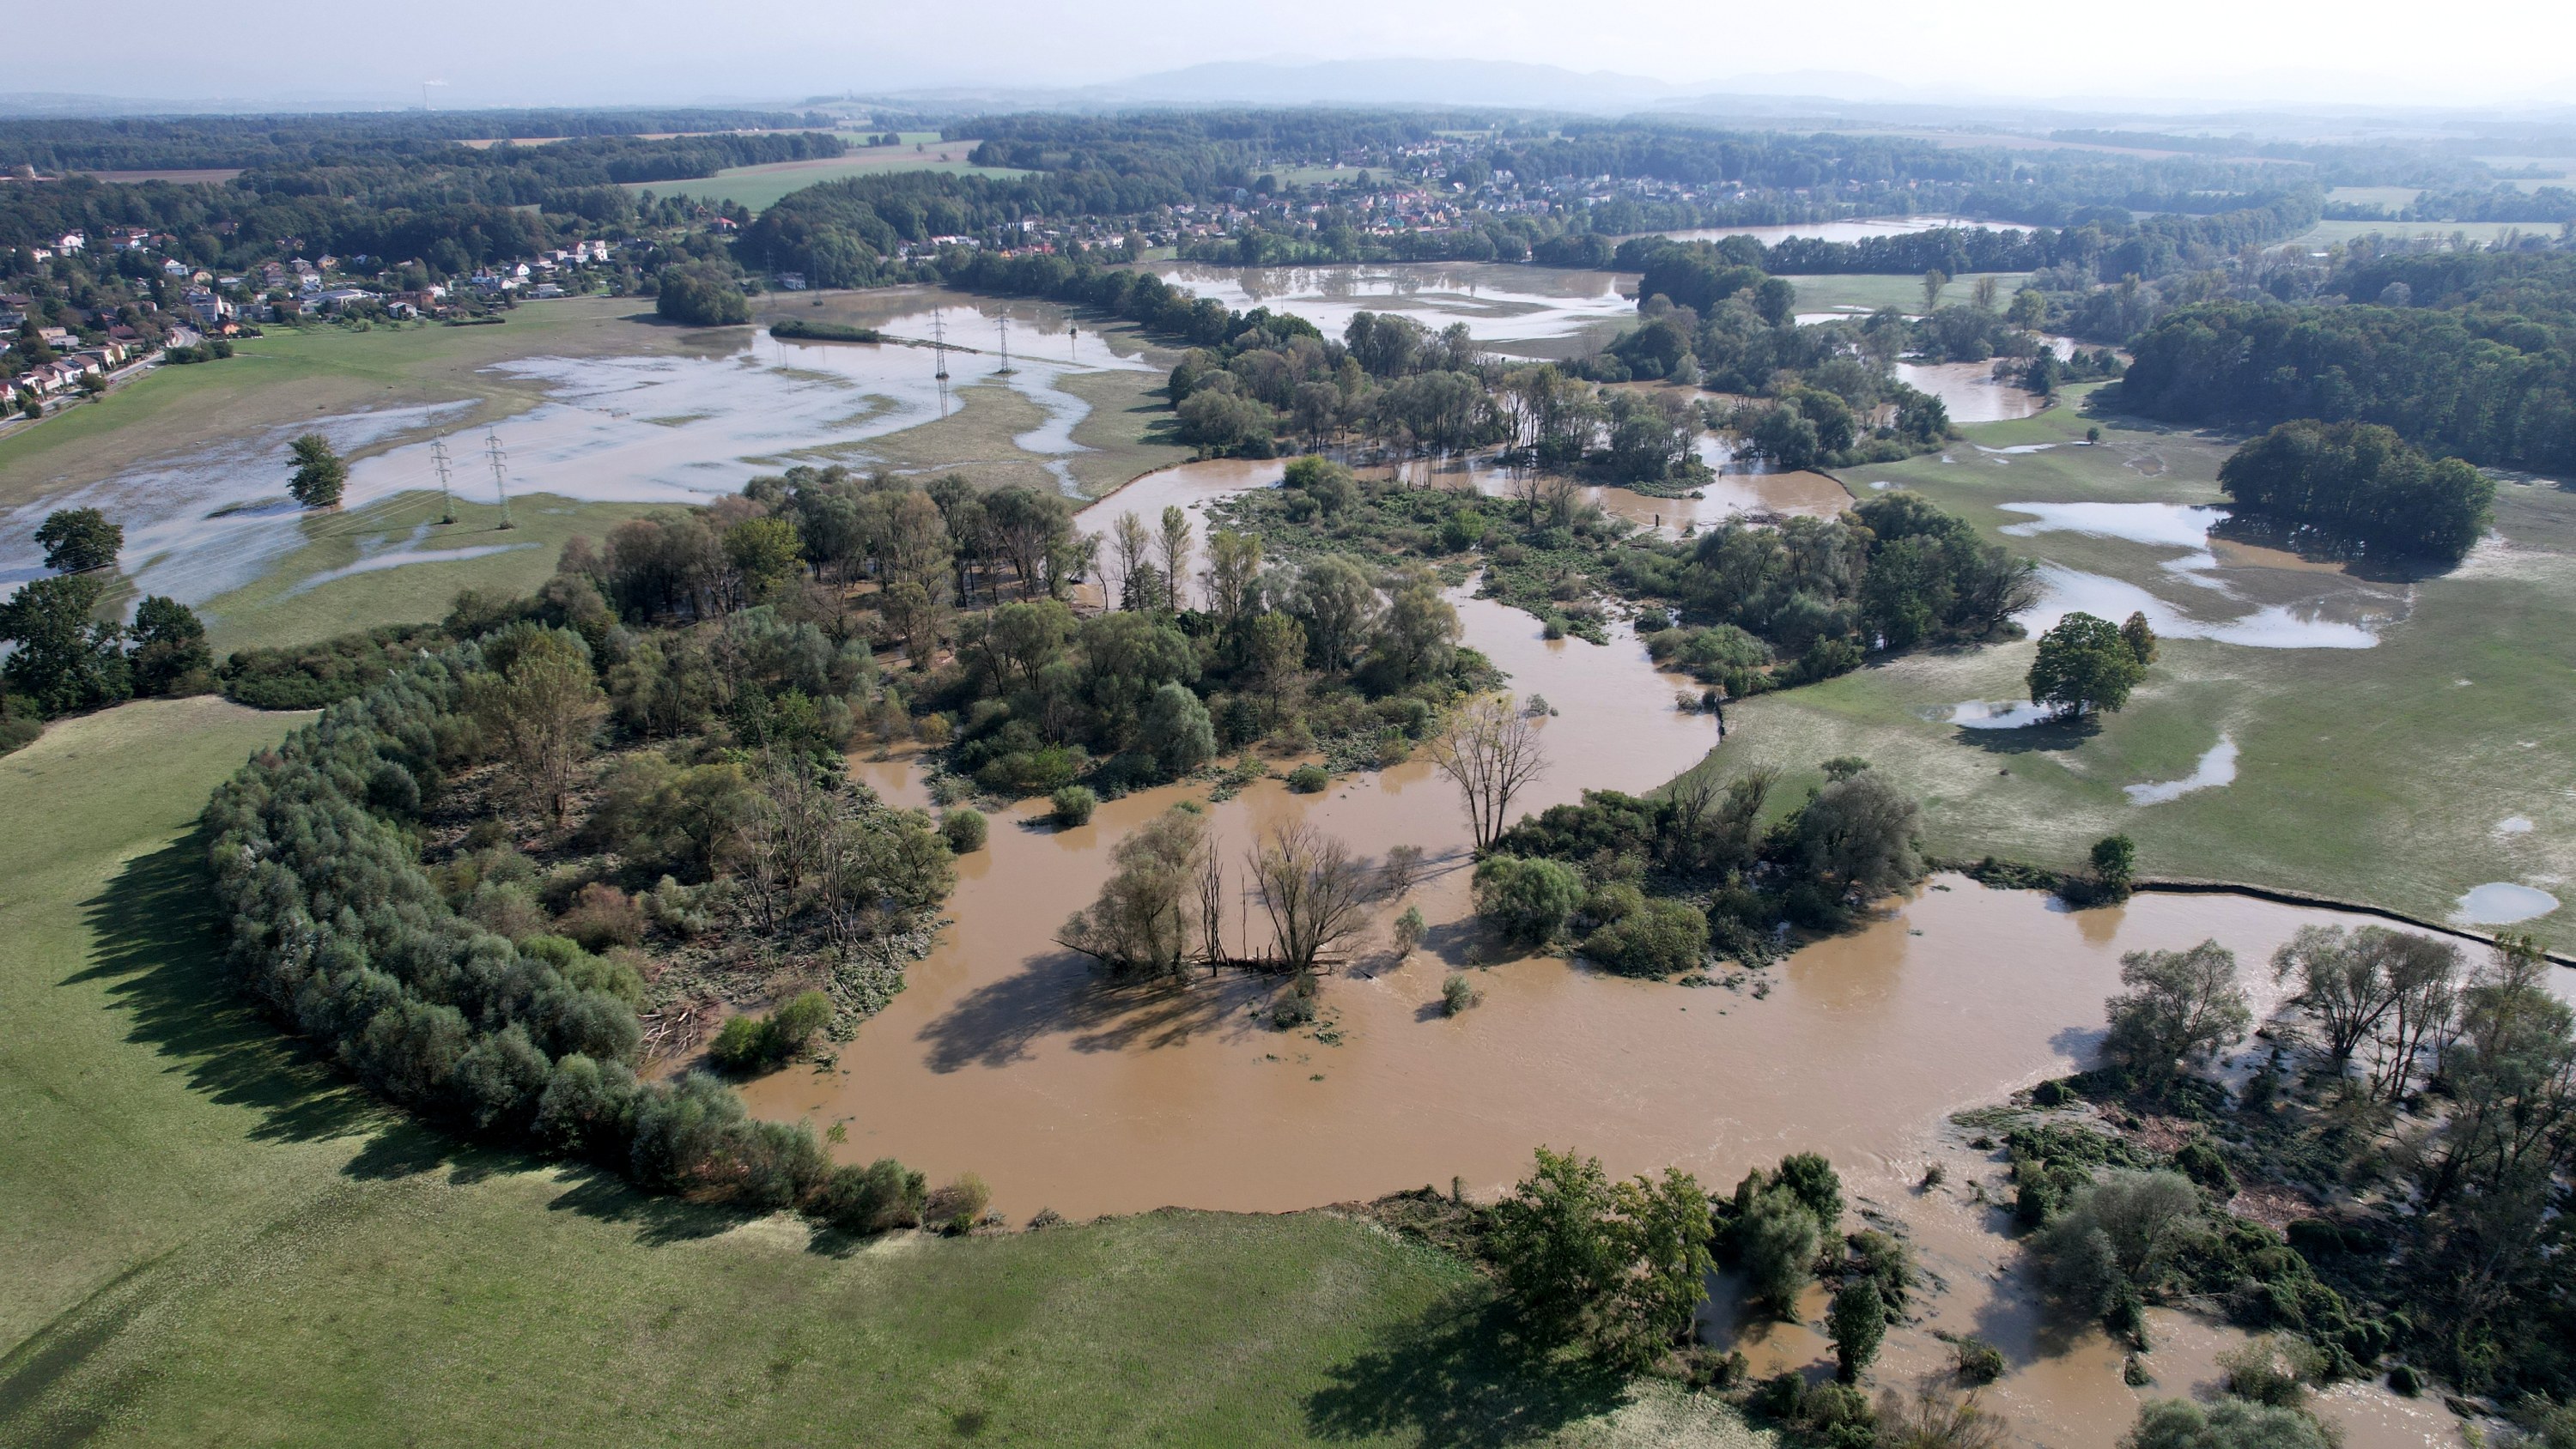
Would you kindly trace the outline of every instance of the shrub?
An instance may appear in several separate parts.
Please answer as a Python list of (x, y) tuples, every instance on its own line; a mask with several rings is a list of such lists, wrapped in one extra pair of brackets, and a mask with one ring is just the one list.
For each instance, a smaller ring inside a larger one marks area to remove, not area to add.
[(1612, 970), (1631, 975), (1662, 976), (1696, 968), (1706, 955), (1709, 941), (1708, 921), (1700, 911), (1681, 901), (1654, 898), (1594, 931), (1583, 943), (1583, 955)]
[(1991, 1384), (2001, 1377), (2006, 1367), (2004, 1356), (1996, 1346), (1978, 1336), (1966, 1335), (1953, 1341), (1955, 1370), (1961, 1381), (1972, 1386)]
[(924, 1220), (954, 1232), (962, 1232), (972, 1227), (985, 1214), (990, 1202), (990, 1189), (979, 1175), (970, 1171), (961, 1174), (955, 1179), (929, 1194), (923, 1212)]
[(586, 950), (597, 952), (613, 945), (632, 946), (641, 940), (646, 922), (644, 909), (621, 889), (605, 883), (595, 882), (583, 886), (573, 907), (555, 922), (559, 933), (579, 943)]
[(1329, 774), (1321, 767), (1311, 763), (1298, 766), (1287, 776), (1287, 787), (1293, 793), (1314, 794), (1323, 792), (1329, 786)]
[(1444, 980), (1441, 996), (1444, 1015), (1453, 1017), (1479, 1003), (1480, 997), (1467, 977), (1462, 974), (1452, 974)]
[(816, 1196), (815, 1213), (841, 1231), (864, 1234), (920, 1225), (927, 1200), (925, 1175), (905, 1169), (896, 1159), (882, 1158), (865, 1168), (846, 1166), (834, 1170)]
[(1796, 1318), (1798, 1299), (1810, 1280), (1821, 1237), (1817, 1218), (1792, 1190), (1775, 1186), (1756, 1197), (1736, 1231), (1736, 1240), (1754, 1300), (1785, 1319)]
[(1088, 824), (1092, 818), (1098, 802), (1096, 794), (1088, 788), (1080, 785), (1069, 785), (1055, 791), (1051, 798), (1053, 820), (1059, 827), (1070, 828)]
[(988, 821), (982, 813), (970, 807), (957, 807), (947, 811), (941, 819), (941, 833), (954, 855), (966, 855), (985, 847), (988, 836)]
[(1494, 855), (1477, 864), (1472, 886), (1478, 915), (1508, 940), (1542, 945), (1555, 938), (1584, 898), (1581, 879), (1571, 868), (1552, 860)]
[(727, 1072), (746, 1075), (773, 1068), (807, 1050), (830, 1022), (834, 1011), (829, 998), (819, 990), (809, 990), (791, 999), (767, 1017), (737, 1016), (726, 1020), (708, 1049), (709, 1057)]
[(1837, 1357), (1838, 1377), (1847, 1383), (1856, 1380), (1862, 1370), (1875, 1358), (1887, 1327), (1887, 1309), (1874, 1278), (1854, 1275), (1833, 1295), (1828, 1316), (1831, 1339)]

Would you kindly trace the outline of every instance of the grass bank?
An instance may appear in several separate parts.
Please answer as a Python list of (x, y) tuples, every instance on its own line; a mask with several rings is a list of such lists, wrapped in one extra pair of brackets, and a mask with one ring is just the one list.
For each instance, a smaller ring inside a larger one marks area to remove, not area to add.
[[(142, 704), (60, 724), (0, 768), (0, 978), (0, 1221), (0, 1442), (14, 1446), (530, 1442), (572, 1445), (987, 1442), (1208, 1444), (1760, 1443), (1730, 1417), (1657, 1387), (1641, 1391), (1518, 1363), (1504, 1346), (1483, 1284), (1460, 1264), (1348, 1217), (1175, 1213), (987, 1238), (850, 1241), (633, 1194), (615, 1180), (455, 1145), (381, 1109), (305, 1059), (230, 991), (203, 903), (190, 821), (214, 782), (298, 720), (196, 700)], [(1006, 1164), (992, 1165), (1005, 1209), (1024, 1216), (1043, 1204), (1012, 1202)]]

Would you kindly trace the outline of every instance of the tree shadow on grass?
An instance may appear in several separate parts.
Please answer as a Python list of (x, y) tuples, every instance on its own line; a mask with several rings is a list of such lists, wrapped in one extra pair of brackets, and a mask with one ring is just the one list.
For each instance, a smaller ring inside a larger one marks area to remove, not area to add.
[(1459, 1294), (1414, 1321), (1394, 1327), (1350, 1361), (1326, 1370), (1331, 1382), (1307, 1398), (1307, 1427), (1319, 1438), (1341, 1440), (1410, 1436), (1426, 1446), (1500, 1446), (1546, 1438), (1578, 1420), (1610, 1412), (1626, 1400), (1624, 1378), (1593, 1363), (1541, 1354), (1519, 1340), (1504, 1305), (1480, 1294)]
[(192, 832), (161, 850), (132, 860), (82, 911), (97, 943), (91, 961), (62, 984), (101, 983), (133, 1023), (128, 1039), (154, 1048), (193, 1089), (220, 1104), (250, 1109), (260, 1118), (250, 1135), (260, 1141), (314, 1141), (385, 1128), (399, 1121), (357, 1086), (338, 1079), (282, 1035), (239, 988), (222, 957), (201, 832)]
[(2070, 751), (2101, 734), (2102, 716), (2090, 712), (2071, 720), (2051, 719), (2007, 729), (1960, 727), (1953, 732), (1956, 742), (1999, 755)]
[[(342, 1174), (361, 1181), (388, 1182), (443, 1170), (456, 1186), (546, 1168), (543, 1160), (523, 1151), (468, 1141), (382, 1102), (338, 1074), (258, 1009), (224, 963), (201, 832), (192, 832), (166, 848), (133, 861), (83, 910), (97, 942), (94, 958), (62, 984), (101, 982), (134, 1023), (128, 1037), (159, 1052), (194, 1090), (219, 1103), (257, 1113), (252, 1141), (299, 1142), (364, 1137)], [(576, 1167), (576, 1183), (551, 1205), (636, 1227), (641, 1242), (664, 1243), (713, 1236), (744, 1221), (735, 1208), (643, 1194), (610, 1172)]]

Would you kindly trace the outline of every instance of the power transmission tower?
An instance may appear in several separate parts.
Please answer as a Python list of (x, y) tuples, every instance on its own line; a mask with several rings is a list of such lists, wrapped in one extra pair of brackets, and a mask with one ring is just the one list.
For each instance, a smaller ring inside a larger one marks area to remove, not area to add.
[(498, 442), (496, 432), (487, 428), (487, 455), (495, 484), (501, 515), (498, 527), (505, 530), (515, 527), (511, 516), (506, 488), (505, 454)]
[(1008, 325), (1007, 316), (1000, 318), (1000, 342), (999, 346), (1000, 364), (993, 375), (1000, 376), (1012, 375), (1015, 370), (1010, 363), (1008, 351)]
[(451, 463), (443, 436), (433, 441), (433, 463), (441, 486), (442, 506), (441, 524), (452, 525), (456, 520), (450, 483), (451, 477)]
[(934, 309), (934, 346), (936, 362), (935, 378), (944, 381), (950, 376), (945, 359), (944, 323), (941, 310)]

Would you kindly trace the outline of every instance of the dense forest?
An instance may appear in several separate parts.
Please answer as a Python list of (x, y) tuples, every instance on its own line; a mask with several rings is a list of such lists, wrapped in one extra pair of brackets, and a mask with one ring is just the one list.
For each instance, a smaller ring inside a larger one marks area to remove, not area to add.
[(2576, 376), (2571, 376), (2571, 344), (2576, 344), (2576, 255), (2564, 251), (2446, 250), (2349, 257), (2327, 285), (2350, 305), (2227, 300), (2180, 308), (2137, 337), (2119, 404), (2148, 416), (2190, 422), (2268, 425), (2301, 417), (2389, 426), (2419, 446), (2482, 464), (2558, 471), (2576, 468)]

